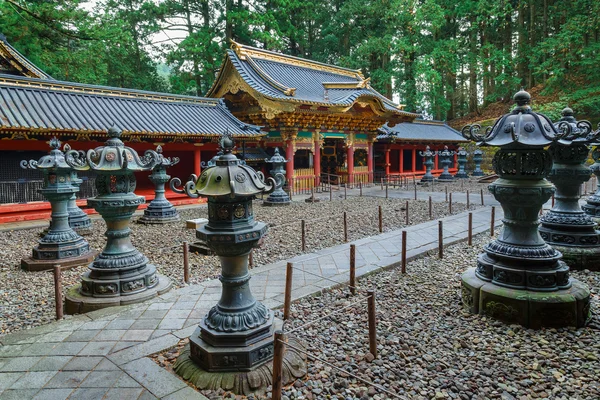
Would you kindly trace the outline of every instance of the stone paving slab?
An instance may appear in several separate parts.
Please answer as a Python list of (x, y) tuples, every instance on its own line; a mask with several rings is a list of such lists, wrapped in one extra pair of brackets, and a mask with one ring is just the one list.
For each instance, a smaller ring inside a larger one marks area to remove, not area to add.
[[(202, 317), (220, 297), (221, 285), (217, 279), (177, 289), (144, 303), (100, 310), (0, 338), (0, 399), (157, 399), (207, 399), (177, 377), (157, 365), (147, 356), (172, 348), (182, 339), (191, 335)], [(296, 300), (347, 282), (349, 277), (349, 244), (356, 244), (357, 264), (356, 276), (360, 277), (401, 264), (402, 259), (400, 246), (402, 231), (395, 230), (289, 259), (294, 265), (292, 300)], [(252, 287), (257, 289), (254, 295), (269, 308), (280, 308), (283, 302), (286, 261), (279, 262), (251, 269)], [(419, 257), (437, 249), (438, 221), (430, 221), (406, 228), (407, 234), (407, 260)], [(449, 245), (467, 238), (467, 212), (444, 218), (444, 244)], [(487, 207), (473, 211), (473, 229), (475, 234), (489, 230), (491, 210)], [(496, 224), (500, 225), (503, 210), (496, 208)]]

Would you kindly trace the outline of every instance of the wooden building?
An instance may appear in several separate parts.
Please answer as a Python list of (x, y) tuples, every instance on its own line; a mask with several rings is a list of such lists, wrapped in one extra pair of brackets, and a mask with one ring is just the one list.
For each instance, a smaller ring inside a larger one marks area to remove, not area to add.
[[(446, 145), (451, 150), (457, 150), (461, 143), (469, 142), (459, 132), (441, 121), (416, 119), (410, 123), (401, 123), (392, 127), (385, 125), (380, 128), (375, 147), (375, 168), (378, 173), (385, 176), (414, 176), (424, 175), (425, 171), (424, 158), (420, 153), (425, 151), (427, 145), (433, 151), (442, 151)], [(431, 173), (438, 176), (443, 170), (437, 155), (434, 159), (434, 166)], [(455, 173), (457, 168), (455, 155), (449, 169), (449, 173)]]
[[(182, 162), (168, 170), (169, 174), (185, 180), (192, 173), (200, 174), (202, 160), (208, 161), (216, 153), (218, 137), (227, 129), (237, 138), (240, 153), (247, 147), (255, 159), (262, 159), (267, 156), (256, 144), (265, 134), (258, 126), (241, 122), (231, 114), (222, 99), (184, 96), (58, 81), (53, 79), (31, 63), (7, 42), (5, 38), (0, 37), (0, 205), (0, 222), (21, 219), (33, 219), (49, 215), (50, 207), (37, 192), (43, 183), (39, 171), (21, 169), (19, 162), (23, 159), (38, 159), (49, 151), (47, 141), (55, 135), (64, 143), (68, 142), (72, 148), (86, 150), (102, 145), (106, 139), (105, 132), (114, 125), (121, 129), (125, 143), (140, 152), (162, 145), (165, 156), (178, 156)], [(153, 198), (153, 187), (145, 172), (137, 177), (138, 184), (136, 192), (146, 196), (148, 200)], [(93, 176), (84, 174), (81, 198), (94, 196)], [(177, 204), (177, 194), (167, 191), (167, 196)]]
[(231, 50), (227, 51), (225, 60), (214, 83), (206, 96), (224, 99), (228, 107), (234, 115), (245, 122), (261, 126), (269, 134), (263, 141), (266, 148), (280, 147), (285, 148), (286, 159), (294, 161), (287, 164), (287, 178), (295, 188), (308, 188), (319, 184), (321, 178), (341, 183), (372, 182), (374, 177), (373, 146), (381, 126), (387, 123), (389, 126), (414, 120), (418, 115), (403, 110), (402, 106), (391, 101), (373, 89), (360, 71), (335, 66), (233, 43)]

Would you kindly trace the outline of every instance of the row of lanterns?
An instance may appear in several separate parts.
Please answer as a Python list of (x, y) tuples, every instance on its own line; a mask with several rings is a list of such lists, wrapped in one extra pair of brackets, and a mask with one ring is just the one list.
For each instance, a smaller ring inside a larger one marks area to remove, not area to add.
[[(433, 176), (432, 171), (434, 164), (434, 158), (438, 156), (443, 169), (437, 180), (441, 182), (452, 182), (455, 178), (462, 179), (467, 179), (469, 176), (466, 170), (467, 158), (469, 154), (463, 147), (459, 147), (457, 151), (452, 150), (448, 150), (448, 146), (444, 146), (443, 151), (432, 151), (428, 145), (425, 150), (418, 153), (425, 159), (424, 163), (426, 171), (420, 182), (425, 183), (432, 182), (437, 179)], [(481, 168), (481, 164), (483, 160), (483, 151), (477, 148), (473, 153), (472, 159), (475, 166), (471, 176), (483, 176), (484, 174)], [(457, 154), (458, 171), (454, 176), (449, 173), (449, 167), (452, 162), (450, 158)]]

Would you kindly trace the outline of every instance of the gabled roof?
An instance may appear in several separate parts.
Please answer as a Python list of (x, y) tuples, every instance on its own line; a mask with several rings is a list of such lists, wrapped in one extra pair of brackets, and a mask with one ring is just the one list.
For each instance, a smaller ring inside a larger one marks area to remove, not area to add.
[(250, 89), (271, 100), (321, 106), (335, 106), (350, 107), (359, 100), (374, 100), (387, 114), (414, 117), (419, 115), (403, 111), (403, 106), (395, 103), (379, 93), (370, 86), (369, 79), (365, 79), (360, 71), (335, 66), (243, 45), (234, 42), (231, 50), (227, 50), (226, 57), (216, 80), (206, 96), (217, 96), (219, 89), (224, 84), (232, 68), (237, 72)]
[(20, 53), (12, 46), (8, 42), (6, 38), (7, 37), (0, 33), (0, 73), (26, 77), (45, 79), (53, 79), (53, 78), (37, 67)]
[(26, 130), (43, 134), (64, 132), (102, 134), (114, 124), (125, 134), (156, 138), (171, 137), (212, 137), (219, 136), (227, 129), (236, 137), (252, 137), (265, 135), (258, 126), (243, 123), (231, 114), (221, 99), (195, 97), (81, 84), (51, 80), (24, 78), (0, 74), (0, 130)]
[(381, 142), (398, 141), (444, 142), (467, 142), (468, 140), (463, 137), (460, 132), (452, 128), (442, 121), (437, 121), (417, 119), (411, 123), (407, 122), (398, 124), (393, 127), (388, 127), (387, 124), (383, 126), (379, 129), (380, 135), (377, 136), (377, 140)]

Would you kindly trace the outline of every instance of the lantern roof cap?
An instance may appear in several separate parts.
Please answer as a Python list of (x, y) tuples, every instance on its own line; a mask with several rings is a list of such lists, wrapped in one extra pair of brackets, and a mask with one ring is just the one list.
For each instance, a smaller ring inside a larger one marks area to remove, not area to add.
[[(73, 168), (66, 162), (64, 153), (60, 150), (61, 144), (60, 140), (56, 137), (53, 137), (48, 143), (51, 149), (49, 154), (42, 156), (38, 161), (32, 160), (28, 161), (24, 160), (21, 161), (21, 167), (24, 168), (44, 170), (50, 171), (51, 170), (70, 170)], [(67, 144), (64, 148), (69, 148)]]

